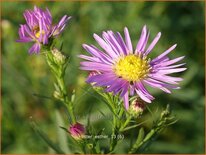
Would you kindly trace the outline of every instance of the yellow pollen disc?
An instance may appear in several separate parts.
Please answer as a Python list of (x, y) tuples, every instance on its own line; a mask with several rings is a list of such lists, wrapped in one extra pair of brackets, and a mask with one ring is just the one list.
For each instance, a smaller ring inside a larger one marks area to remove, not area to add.
[(150, 68), (149, 61), (148, 61), (145, 59), (143, 59), (136, 55), (128, 55), (124, 57), (121, 57), (114, 66), (114, 71), (118, 77), (120, 77), (126, 80), (131, 82), (136, 81), (138, 81), (142, 79), (147, 76), (150, 70)]
[(36, 34), (35, 32), (35, 35), (38, 39), (42, 33), (43, 36), (44, 34), (46, 33), (42, 30), (41, 34), (39, 30)]
[(33, 31), (36, 37), (39, 38), (41, 34), (44, 35), (45, 33), (45, 31), (43, 29), (40, 33), (40, 30), (38, 26), (34, 26), (36, 27), (33, 27)]

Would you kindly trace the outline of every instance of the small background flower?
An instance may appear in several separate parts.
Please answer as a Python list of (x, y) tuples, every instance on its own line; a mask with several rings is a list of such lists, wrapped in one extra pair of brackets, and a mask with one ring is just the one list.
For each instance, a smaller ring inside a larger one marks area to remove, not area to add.
[(52, 22), (52, 16), (48, 8), (47, 8), (44, 10), (41, 9), (36, 6), (35, 5), (33, 10), (26, 10), (23, 15), (26, 21), (26, 24), (21, 24), (19, 30), (19, 37), (20, 39), (16, 41), (19, 42), (35, 42), (33, 46), (29, 49), (29, 53), (39, 53), (41, 48), (41, 44), (46, 45), (52, 40), (52, 37), (56, 37), (57, 36), (62, 32), (66, 25), (68, 21), (71, 17), (69, 17), (66, 15), (64, 15), (58, 23), (54, 25)]
[[(57, 134), (56, 130), (59, 125), (59, 121), (55, 116), (53, 110), (58, 107), (62, 114), (66, 112), (59, 107), (59, 103), (52, 104), (51, 100), (33, 95), (37, 93), (46, 96), (51, 96), (53, 92), (52, 78), (42, 56), (28, 55), (27, 51), (31, 44), (20, 44), (15, 42), (18, 36), (19, 23), (25, 23), (22, 13), (27, 9), (31, 9), (35, 5), (41, 8), (48, 8), (52, 14), (53, 23), (58, 23), (64, 14), (72, 15), (72, 19), (67, 28), (58, 39), (60, 39), (59, 48), (63, 37), (65, 41), (63, 45), (63, 51), (71, 57), (69, 66), (66, 72), (68, 91), (76, 90), (76, 98), (75, 105), (76, 113), (80, 122), (87, 124), (81, 120), (90, 114), (93, 119), (94, 128), (99, 129), (105, 128), (105, 132), (110, 131), (111, 125), (107, 117), (105, 118), (96, 114), (101, 110), (109, 117), (109, 109), (103, 104), (98, 95), (94, 93), (89, 85), (85, 83), (85, 78), (89, 75), (78, 68), (80, 59), (75, 56), (83, 52), (81, 45), (83, 42), (94, 43), (94, 39), (90, 36), (95, 32), (99, 34), (104, 30), (109, 29), (116, 31), (123, 32), (123, 27), (127, 24), (131, 36), (133, 45), (136, 44), (141, 34), (140, 30), (144, 24), (147, 24), (151, 34), (149, 43), (160, 30), (163, 33), (161, 39), (151, 53), (151, 58), (154, 58), (163, 52), (168, 47), (174, 43), (178, 43), (177, 48), (168, 56), (172, 59), (183, 55), (187, 56), (184, 61), (187, 63), (188, 69), (184, 74), (177, 74), (185, 80), (181, 82), (181, 89), (170, 94), (165, 94), (160, 90), (152, 88), (148, 90), (155, 96), (156, 100), (154, 104), (148, 106), (157, 113), (153, 116), (145, 111), (140, 119), (147, 120), (151, 120), (145, 123), (143, 127), (147, 127), (153, 124), (151, 119), (160, 113), (157, 110), (157, 104), (161, 110), (169, 103), (179, 121), (165, 130), (145, 153), (158, 153), (156, 154), (174, 153), (186, 154), (195, 153), (204, 154), (204, 95), (204, 72), (204, 52), (205, 48), (204, 35), (204, 2), (106, 2), (67, 2), (25, 1), (5, 1), (0, 3), (2, 8), (1, 35), (2, 42), (1, 46), (2, 96), (1, 109), (2, 113), (1, 130), (1, 148), (2, 154), (55, 154), (45, 143), (40, 137), (36, 135), (29, 125), (28, 119), (31, 114), (34, 120), (38, 120), (38, 124), (46, 131), (49, 137), (65, 148), (65, 145), (70, 145), (63, 139), (69, 135), (62, 136), (62, 132), (65, 133), (61, 128)], [(131, 130), (131, 132), (126, 133), (124, 137), (124, 141), (130, 144), (130, 135), (137, 135), (137, 130)], [(124, 154), (127, 146), (120, 143), (117, 149), (118, 153)], [(68, 119), (65, 114), (62, 119), (66, 121), (64, 126), (68, 125)], [(103, 144), (108, 142), (103, 140)]]

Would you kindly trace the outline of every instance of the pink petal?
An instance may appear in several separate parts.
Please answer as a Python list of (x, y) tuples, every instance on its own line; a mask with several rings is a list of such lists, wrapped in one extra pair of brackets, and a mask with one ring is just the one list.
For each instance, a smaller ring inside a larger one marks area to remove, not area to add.
[(126, 26), (124, 29), (125, 39), (126, 45), (130, 53), (133, 53), (133, 49), (131, 40), (128, 29), (127, 28)]
[(159, 32), (155, 38), (149, 46), (148, 48), (144, 54), (147, 55), (149, 54), (156, 44), (160, 38), (161, 36), (161, 32)]
[(136, 54), (141, 51), (141, 50), (144, 45), (144, 43), (146, 38), (147, 32), (146, 25), (145, 25), (142, 30), (142, 32), (139, 40), (136, 46), (135, 54)]

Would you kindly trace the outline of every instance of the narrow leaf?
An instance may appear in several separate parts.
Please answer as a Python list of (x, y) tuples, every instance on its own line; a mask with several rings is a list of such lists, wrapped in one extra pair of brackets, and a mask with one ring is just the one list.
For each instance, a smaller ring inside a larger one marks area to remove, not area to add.
[(53, 100), (52, 99), (54, 98), (47, 96), (34, 93), (32, 95), (36, 97), (47, 99)]
[(67, 153), (71, 153), (69, 149), (68, 144), (67, 137), (68, 137), (66, 132), (64, 132), (60, 127), (59, 129), (59, 125), (64, 125), (64, 122), (59, 112), (60, 111), (56, 111), (56, 118), (57, 124), (57, 128), (58, 142), (61, 148)]
[(138, 149), (144, 138), (144, 133), (145, 135), (144, 130), (144, 128), (142, 128), (144, 127), (140, 128), (136, 142), (134, 144), (129, 152), (129, 154), (134, 153), (135, 153), (137, 149)]
[(143, 121), (145, 122), (142, 122), (138, 124), (137, 124), (127, 127), (121, 131), (126, 131), (132, 129), (141, 125), (145, 123), (147, 121)]
[(38, 128), (37, 124), (33, 121), (31, 122), (31, 126), (38, 135), (45, 141), (48, 145), (49, 146), (54, 150), (57, 152), (55, 153), (61, 154), (65, 154), (59, 147), (59, 146), (51, 141), (45, 133)]

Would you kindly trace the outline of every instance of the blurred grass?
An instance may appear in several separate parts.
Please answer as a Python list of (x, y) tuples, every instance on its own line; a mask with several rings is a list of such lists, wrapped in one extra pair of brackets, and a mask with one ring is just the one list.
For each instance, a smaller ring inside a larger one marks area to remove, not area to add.
[[(165, 94), (156, 90), (150, 90), (156, 97), (156, 101), (150, 106), (154, 111), (158, 107), (162, 107), (169, 103), (172, 107), (179, 120), (176, 124), (166, 129), (145, 153), (204, 153), (204, 98), (204, 77), (205, 73), (204, 68), (204, 53), (205, 49), (204, 30), (204, 2), (5, 2), (1, 2), (2, 12), (2, 19), (1, 23), (2, 35), (2, 105), (3, 118), (2, 119), (2, 153), (53, 153), (37, 134), (32, 130), (29, 124), (31, 115), (38, 123), (43, 131), (46, 132), (53, 141), (58, 141), (58, 133), (56, 133), (56, 119), (55, 108), (60, 110), (66, 126), (68, 119), (63, 108), (59, 103), (54, 103), (51, 99), (39, 98), (33, 94), (39, 94), (50, 97), (53, 92), (53, 79), (42, 55), (28, 55), (27, 51), (31, 45), (25, 44), (21, 44), (14, 42), (18, 37), (18, 32), (19, 24), (25, 23), (22, 13), (27, 9), (32, 9), (34, 5), (44, 8), (48, 7), (52, 13), (54, 22), (57, 22), (65, 13), (73, 17), (60, 39), (60, 41), (64, 41), (63, 51), (71, 57), (69, 68), (67, 70), (66, 80), (70, 94), (74, 88), (77, 94), (75, 109), (79, 116), (81, 121), (84, 121), (91, 107), (93, 115), (97, 114), (99, 109), (107, 113), (108, 110), (93, 91), (88, 92), (89, 86), (84, 82), (86, 73), (78, 69), (80, 61), (76, 55), (84, 52), (80, 44), (84, 43), (93, 44), (97, 45), (92, 37), (93, 33), (99, 34), (104, 30), (110, 29), (122, 33), (125, 26), (129, 28), (133, 44), (135, 45), (139, 37), (143, 25), (146, 24), (150, 30), (151, 38), (161, 31), (162, 37), (150, 56), (155, 56), (167, 49), (171, 45), (177, 43), (178, 47), (170, 54), (170, 58), (186, 55), (185, 61), (188, 69), (185, 73), (179, 74), (185, 79), (181, 84), (182, 90), (174, 90), (172, 94)], [(133, 130), (125, 134), (124, 142), (119, 144), (118, 153), (124, 153), (127, 146), (130, 143), (129, 136), (137, 135), (137, 131)], [(96, 129), (106, 128), (106, 132), (109, 132), (110, 126), (109, 122), (102, 119), (96, 119), (95, 124)], [(106, 145), (107, 141), (102, 140)]]

